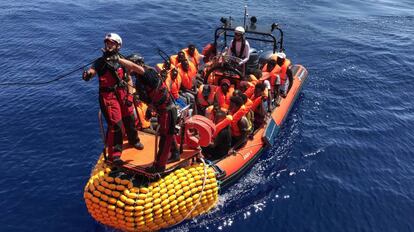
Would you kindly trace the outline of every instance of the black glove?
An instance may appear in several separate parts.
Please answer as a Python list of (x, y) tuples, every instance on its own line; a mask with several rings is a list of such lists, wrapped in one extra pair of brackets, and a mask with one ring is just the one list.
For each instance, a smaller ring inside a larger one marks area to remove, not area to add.
[(85, 71), (84, 71), (82, 75), (82, 79), (85, 81), (89, 81), (92, 77), (92, 76), (89, 72)]
[(119, 61), (120, 57), (121, 56), (117, 53), (115, 54), (114, 54), (106, 58), (106, 60), (112, 62), (117, 63)]
[(149, 108), (148, 107), (145, 113), (145, 119), (148, 120), (152, 118), (152, 110)]

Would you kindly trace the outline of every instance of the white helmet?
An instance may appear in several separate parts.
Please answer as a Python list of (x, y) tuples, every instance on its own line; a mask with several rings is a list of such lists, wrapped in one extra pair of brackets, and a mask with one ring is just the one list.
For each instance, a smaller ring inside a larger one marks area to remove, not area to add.
[(117, 43), (120, 46), (122, 46), (122, 40), (120, 36), (118, 34), (114, 33), (110, 33), (106, 34), (104, 41), (109, 40), (110, 40)]
[(234, 32), (237, 33), (244, 34), (245, 33), (245, 29), (241, 26), (239, 26), (235, 28)]

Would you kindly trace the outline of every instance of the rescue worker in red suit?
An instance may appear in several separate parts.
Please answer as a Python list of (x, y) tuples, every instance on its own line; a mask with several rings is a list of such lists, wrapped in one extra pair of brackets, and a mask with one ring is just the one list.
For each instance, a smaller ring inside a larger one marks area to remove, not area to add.
[(98, 58), (90, 69), (84, 72), (82, 78), (86, 81), (88, 81), (97, 74), (99, 78), (99, 96), (100, 108), (104, 115), (108, 125), (106, 140), (106, 144), (108, 148), (109, 160), (117, 165), (122, 164), (121, 156), (122, 150), (124, 126), (126, 130), (129, 144), (138, 149), (142, 150), (144, 147), (139, 138), (135, 126), (134, 117), (133, 113), (132, 96), (128, 94), (126, 80), (124, 80), (125, 72), (121, 65), (118, 62), (108, 59), (112, 56), (117, 54), (122, 45), (122, 39), (118, 34), (110, 33), (106, 35), (104, 40), (105, 46), (102, 57)]
[(136, 83), (135, 87), (141, 101), (142, 101), (155, 110), (158, 116), (158, 121), (159, 127), (158, 134), (160, 137), (158, 151), (154, 164), (145, 170), (149, 172), (160, 172), (164, 171), (170, 155), (170, 150), (172, 153), (170, 161), (175, 161), (179, 159), (179, 153), (173, 149), (174, 132), (177, 119), (177, 109), (173, 103), (167, 88), (157, 72), (151, 68), (145, 68), (134, 63), (128, 60), (124, 59), (118, 57), (119, 63), (126, 67), (129, 70), (135, 72), (136, 79)]

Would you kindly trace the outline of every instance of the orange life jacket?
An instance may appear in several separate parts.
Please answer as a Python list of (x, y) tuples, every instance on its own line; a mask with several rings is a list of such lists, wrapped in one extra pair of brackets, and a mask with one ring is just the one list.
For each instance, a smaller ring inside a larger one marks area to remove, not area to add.
[(182, 49), (182, 50), (184, 53), (186, 57), (189, 61), (189, 62), (193, 63), (196, 68), (198, 69), (200, 61), (200, 55), (197, 49), (198, 48), (195, 48), (194, 55), (195, 56), (190, 56), (188, 49), (189, 48), (184, 48), (186, 49)]
[(151, 127), (150, 126), (150, 121), (146, 120), (145, 117), (146, 112), (148, 107), (144, 102), (140, 101), (138, 102), (140, 103), (136, 104), (137, 117), (138, 115), (139, 123), (141, 124), (141, 128), (143, 129)]
[(208, 44), (204, 47), (202, 51), (202, 55), (204, 56), (203, 61), (204, 63), (208, 63), (213, 56), (215, 56), (216, 52), (216, 46), (215, 48), (214, 44), (210, 43)]
[(286, 75), (287, 70), (291, 64), (291, 61), (289, 59), (285, 59), (285, 61), (280, 69), (280, 75), (279, 73), (281, 80), (281, 85), (283, 85), (286, 81), (287, 78)]
[(230, 105), (230, 99), (233, 94), (234, 90), (234, 87), (231, 86), (226, 94), (223, 93), (221, 88), (219, 86), (217, 89), (215, 96), (215, 98), (220, 108), (228, 109)]
[(281, 70), (281, 69), (278, 65), (274, 65), (276, 66), (272, 69), (273, 70), (267, 71), (268, 66), (267, 63), (263, 66), (262, 71), (264, 73), (268, 73), (269, 75), (270, 80), (271, 88), (274, 88), (274, 86), (276, 83), (276, 79), (279, 74)]
[(171, 65), (175, 66), (176, 68), (179, 63), (178, 59), (178, 55), (173, 55), (170, 57), (170, 61)]
[(253, 101), (252, 100), (248, 98), (245, 104), (245, 105), (248, 109), (252, 109), (251, 108), (253, 104)]
[(247, 109), (245, 105), (242, 105), (238, 111), (232, 115), (233, 118), (231, 124), (231, 135), (236, 137), (241, 135), (241, 133), (240, 129), (238, 125), (238, 123), (241, 119), (244, 116), (248, 113), (249, 109)]
[(181, 62), (178, 66), (178, 70), (180, 77), (181, 75), (182, 81), (181, 86), (185, 89), (189, 90), (192, 89), (193, 85), (193, 81), (196, 77), (197, 73), (197, 70), (195, 66), (190, 62), (189, 61), (189, 66), (188, 71), (184, 71), (184, 70), (182, 67)]
[(182, 79), (180, 75), (181, 74), (177, 74), (177, 77), (173, 80), (171, 76), (172, 71), (168, 72), (167, 77), (165, 81), (167, 87), (171, 94), (174, 98), (174, 100), (178, 99), (179, 97), (179, 92), (181, 85)]
[(253, 111), (256, 111), (257, 107), (262, 103), (263, 98), (264, 97), (260, 96), (252, 100), (252, 104), (251, 104), (249, 109)]
[(213, 138), (214, 138), (225, 128), (230, 125), (233, 119), (234, 118), (230, 115), (227, 115), (226, 118), (221, 121), (222, 122), (217, 123), (215, 128), (216, 128), (214, 135), (213, 133)]
[(201, 85), (198, 89), (197, 97), (198, 101), (201, 106), (206, 107), (212, 105), (214, 101), (214, 98), (216, 91), (217, 86), (211, 85), (210, 86), (210, 93), (207, 98), (207, 101), (204, 97), (202, 93), (204, 85)]
[(251, 83), (253, 82), (248, 82), (249, 87), (245, 90), (244, 94), (249, 98), (251, 98), (253, 96), (255, 88), (255, 84)]

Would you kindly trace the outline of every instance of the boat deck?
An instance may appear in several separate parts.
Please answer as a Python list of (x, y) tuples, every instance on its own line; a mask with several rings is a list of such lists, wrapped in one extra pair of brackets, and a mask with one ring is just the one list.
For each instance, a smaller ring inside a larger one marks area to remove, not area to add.
[[(158, 150), (158, 142), (156, 145), (156, 135), (140, 131), (139, 132), (139, 137), (143, 145), (144, 143), (144, 150), (138, 150), (134, 148), (129, 145), (127, 140), (124, 140), (123, 147), (123, 151), (121, 157), (124, 163), (121, 167), (133, 172), (141, 173), (147, 176), (153, 176), (153, 174), (145, 172), (145, 168), (151, 166), (155, 160), (156, 150)], [(184, 147), (183, 152), (180, 156), (180, 160), (172, 163), (168, 163), (166, 167), (166, 172), (173, 170), (177, 167), (184, 166), (188, 165), (195, 156), (200, 153), (200, 149), (192, 149)]]

